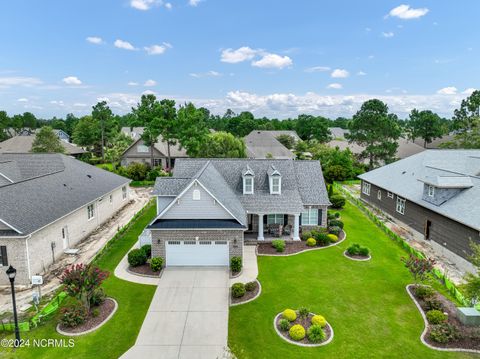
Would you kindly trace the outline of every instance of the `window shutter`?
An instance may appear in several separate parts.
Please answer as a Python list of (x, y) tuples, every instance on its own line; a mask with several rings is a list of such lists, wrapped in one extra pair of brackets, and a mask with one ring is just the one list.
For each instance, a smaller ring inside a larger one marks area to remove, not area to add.
[(318, 209), (318, 225), (322, 225), (322, 209)]
[(284, 214), (284, 225), (287, 225), (288, 223), (288, 214)]
[(0, 246), (1, 255), (2, 263), (3, 266), (8, 266), (8, 264), (7, 251), (6, 246)]
[(268, 215), (263, 215), (263, 222), (265, 226), (267, 223), (267, 219)]

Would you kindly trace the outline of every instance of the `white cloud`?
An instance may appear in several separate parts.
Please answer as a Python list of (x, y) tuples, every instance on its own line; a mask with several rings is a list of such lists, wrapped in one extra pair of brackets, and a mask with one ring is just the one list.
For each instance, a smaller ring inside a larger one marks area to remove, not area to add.
[(453, 95), (457, 94), (457, 88), (452, 86), (448, 86), (450, 87), (445, 87), (437, 91), (437, 94), (446, 95)]
[(189, 0), (188, 3), (190, 6), (194, 7), (198, 6), (198, 4), (203, 0)]
[(254, 61), (252, 62), (252, 66), (263, 68), (276, 68), (281, 69), (288, 66), (292, 65), (293, 63), (290, 57), (286, 56), (281, 56), (276, 54), (268, 53), (267, 53), (263, 55), (263, 56), (260, 60)]
[(478, 89), (472, 88), (468, 88), (466, 89), (461, 93), (463, 94), (470, 95), (475, 91)]
[(334, 78), (347, 78), (349, 76), (349, 72), (347, 70), (343, 69), (336, 69), (331, 73), (331, 77)]
[(363, 76), (367, 75), (367, 73), (363, 71), (358, 71), (356, 75), (359, 76)]
[(137, 86), (140, 84), (137, 82), (129, 81), (131, 82), (126, 83), (130, 86)]
[(168, 10), (172, 9), (172, 4), (168, 2), (166, 3), (165, 4), (165, 8), (169, 9)]
[(40, 79), (32, 77), (0, 77), (0, 88), (2, 87), (21, 86), (30, 87), (42, 84), (42, 82)]
[(155, 80), (149, 79), (146, 82), (145, 80), (144, 86), (147, 87), (152, 87), (157, 85), (157, 82)]
[(76, 107), (87, 107), (88, 105), (89, 104), (81, 103), (74, 103), (73, 106)]
[(64, 106), (64, 102), (61, 100), (53, 100), (49, 102), (50, 104), (60, 106)]
[(341, 89), (344, 87), (341, 84), (337, 83), (332, 83), (328, 85), (327, 88), (328, 89)]
[(162, 4), (162, 1), (158, 0), (131, 0), (130, 2), (130, 6), (138, 10), (140, 10), (144, 11), (148, 10), (154, 6), (157, 6)]
[(70, 85), (81, 85), (82, 83), (82, 81), (75, 76), (69, 76), (62, 79), (62, 80), (65, 84)]
[(90, 36), (92, 37), (87, 37), (86, 40), (87, 42), (98, 45), (103, 44), (104, 42), (102, 38), (94, 36)]
[(429, 12), (429, 8), (419, 8), (415, 9), (411, 7), (409, 6), (411, 5), (402, 4), (392, 9), (387, 16), (396, 17), (405, 20), (414, 19), (419, 18), (425, 15)]
[(145, 47), (144, 48), (145, 51), (150, 55), (159, 55), (164, 53), (167, 49), (172, 47), (172, 45), (168, 43), (165, 42), (161, 45), (153, 45)]
[(21, 98), (17, 99), (17, 102), (28, 102), (28, 99), (26, 98)]
[(216, 71), (210, 70), (210, 71), (203, 73), (191, 73), (189, 74), (190, 76), (195, 78), (208, 77), (218, 77), (222, 76), (222, 74)]
[(394, 37), (394, 33), (392, 32), (382, 32), (382, 36), (385, 38), (390, 38)]
[(114, 46), (118, 48), (132, 51), (137, 50), (132, 44), (126, 41), (120, 39), (116, 39), (114, 43)]
[(305, 71), (306, 72), (310, 73), (317, 72), (323, 72), (330, 71), (331, 69), (330, 67), (324, 66), (313, 66), (315, 67), (306, 68)]
[(221, 54), (221, 60), (222, 62), (231, 63), (237, 63), (253, 59), (257, 53), (259, 51), (257, 50), (252, 49), (248, 46), (244, 46), (234, 50), (230, 48), (223, 50)]

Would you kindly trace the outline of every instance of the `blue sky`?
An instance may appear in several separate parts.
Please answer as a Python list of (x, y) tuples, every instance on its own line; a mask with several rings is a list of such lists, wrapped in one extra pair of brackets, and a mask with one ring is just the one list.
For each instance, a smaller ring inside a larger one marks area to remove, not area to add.
[(429, 108), (447, 117), (479, 82), (480, 52), (478, 22), (480, 2), (474, 0), (455, 2), (445, 0), (427, 1), (296, 1), (170, 0), (32, 1), (17, 0), (2, 3), (0, 15), (0, 107), (12, 114), (29, 110), (39, 116), (62, 116), (69, 112), (85, 115), (99, 99), (106, 99), (116, 113), (127, 113), (145, 91), (180, 102), (191, 101), (221, 115), (228, 107), (237, 112), (247, 110), (257, 115), (284, 118), (302, 113), (317, 114), (332, 117), (353, 114), (366, 99), (374, 97), (387, 101), (392, 111), (403, 117), (413, 108)]

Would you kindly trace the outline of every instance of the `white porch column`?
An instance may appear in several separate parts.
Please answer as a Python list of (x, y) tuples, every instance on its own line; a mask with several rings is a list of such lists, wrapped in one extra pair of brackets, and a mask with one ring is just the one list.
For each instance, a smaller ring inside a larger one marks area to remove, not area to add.
[(258, 235), (257, 240), (262, 241), (264, 240), (264, 233), (263, 224), (264, 214), (258, 214)]
[(295, 214), (294, 217), (293, 235), (293, 240), (300, 240), (299, 233), (299, 219), (300, 215), (299, 214)]

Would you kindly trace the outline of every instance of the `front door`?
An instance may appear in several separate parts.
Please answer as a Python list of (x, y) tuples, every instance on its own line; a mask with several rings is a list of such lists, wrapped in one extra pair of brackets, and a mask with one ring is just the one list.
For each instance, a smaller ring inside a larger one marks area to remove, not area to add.
[(63, 248), (64, 249), (68, 249), (69, 247), (68, 229), (67, 225), (66, 227), (65, 225), (62, 229)]

